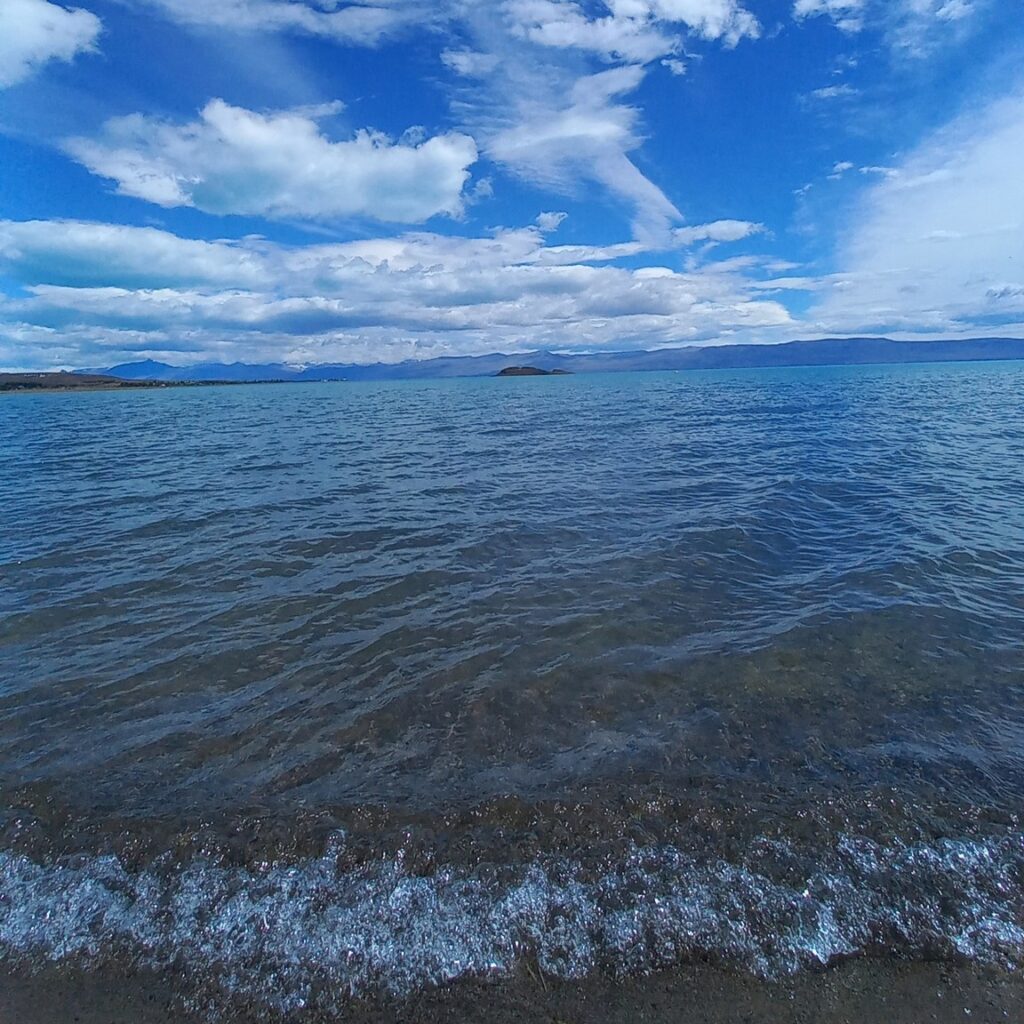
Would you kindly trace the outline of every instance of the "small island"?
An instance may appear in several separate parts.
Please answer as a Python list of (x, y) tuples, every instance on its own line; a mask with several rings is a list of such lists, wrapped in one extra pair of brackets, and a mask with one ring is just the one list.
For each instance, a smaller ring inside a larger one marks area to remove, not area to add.
[(569, 375), (571, 371), (560, 369), (547, 370), (530, 366), (513, 366), (502, 369), (496, 376), (503, 377), (538, 376), (561, 375)]

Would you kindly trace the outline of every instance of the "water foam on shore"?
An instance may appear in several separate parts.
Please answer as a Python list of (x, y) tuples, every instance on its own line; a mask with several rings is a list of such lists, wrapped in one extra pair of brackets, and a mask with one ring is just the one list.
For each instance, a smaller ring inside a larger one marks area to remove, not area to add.
[(697, 959), (737, 966), (771, 978), (867, 951), (1013, 967), (1024, 965), (1024, 836), (890, 846), (845, 837), (810, 869), (788, 844), (763, 839), (740, 864), (697, 859), (670, 847), (635, 848), (626, 859), (593, 875), (568, 862), (533, 863), (511, 881), (496, 882), (486, 874), (439, 870), (428, 876), (412, 875), (399, 856), (351, 870), (338, 869), (345, 838), (338, 834), (318, 859), (252, 871), (198, 860), (182, 865), (159, 862), (132, 873), (115, 857), (77, 857), (46, 865), (13, 853), (0, 853), (0, 960), (22, 965), (57, 961), (87, 970), (118, 963), (140, 968), (175, 969), (187, 985), (186, 1000), (213, 1010), (238, 1000), (274, 1016), (311, 1006), (336, 1011), (352, 998), (409, 995), (424, 988), (464, 979), (505, 976), (523, 962), (559, 979), (580, 979), (599, 969), (615, 975), (634, 974)]

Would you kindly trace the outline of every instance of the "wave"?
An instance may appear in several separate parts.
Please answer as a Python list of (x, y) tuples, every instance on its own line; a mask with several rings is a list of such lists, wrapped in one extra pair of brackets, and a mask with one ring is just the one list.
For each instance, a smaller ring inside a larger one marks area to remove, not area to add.
[(1024, 965), (1024, 835), (888, 845), (846, 835), (813, 861), (789, 843), (766, 838), (754, 842), (739, 863), (700, 858), (670, 846), (634, 847), (625, 858), (593, 872), (566, 860), (535, 861), (512, 874), (495, 867), (413, 874), (400, 855), (343, 870), (345, 836), (337, 833), (319, 857), (288, 865), (266, 863), (255, 869), (224, 866), (202, 858), (174, 864), (168, 855), (135, 872), (114, 856), (79, 856), (46, 864), (12, 852), (0, 852), (0, 961), (30, 966), (52, 961), (87, 970), (118, 963), (155, 970), (173, 969), (188, 987), (185, 1000), (212, 1013), (239, 1002), (273, 1017), (309, 1007), (337, 1013), (354, 998), (406, 997), (421, 989), (462, 980), (501, 977), (525, 964), (559, 980), (581, 979), (598, 970), (623, 977), (698, 959), (737, 967), (770, 978), (865, 953), (961, 960), (1010, 968)]

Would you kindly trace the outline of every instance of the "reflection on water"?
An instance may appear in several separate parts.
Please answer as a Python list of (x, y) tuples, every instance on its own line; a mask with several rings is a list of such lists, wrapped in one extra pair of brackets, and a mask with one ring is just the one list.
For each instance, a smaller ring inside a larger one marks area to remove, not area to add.
[[(1024, 367), (997, 364), (250, 387), (149, 392), (5, 396), (0, 406), (6, 482), (0, 492), (0, 784), (9, 853), (0, 878), (43, 902), (79, 877), (25, 878), (71, 849), (114, 854), (142, 871), (163, 845), (254, 866), (231, 837), (258, 821), (260, 857), (316, 858), (333, 827), (391, 857), (414, 832), (425, 850), (417, 871), (442, 890), (442, 862), (511, 871), (493, 899), (557, 856), (579, 865), (601, 849), (606, 871), (622, 872), (630, 843), (691, 858), (712, 874), (766, 835), (802, 847), (803, 879), (819, 876), (851, 831), (899, 864), (898, 842), (995, 844), (1010, 879), (1019, 866), (1015, 819), (1024, 807)], [(658, 869), (659, 886), (686, 902), (684, 878)], [(18, 947), (17, 931), (0, 903), (0, 942)], [(1000, 931), (999, 956), (1021, 949), (1019, 937)], [(975, 906), (974, 879), (948, 905)], [(686, 953), (679, 936), (650, 962)]]

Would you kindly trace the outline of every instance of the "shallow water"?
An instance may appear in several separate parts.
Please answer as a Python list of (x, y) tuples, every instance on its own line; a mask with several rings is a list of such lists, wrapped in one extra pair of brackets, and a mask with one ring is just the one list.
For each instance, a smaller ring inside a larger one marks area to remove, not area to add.
[(253, 999), (268, 1012), (512, 969), (525, 957), (555, 975), (643, 970), (699, 955), (770, 974), (865, 950), (1024, 964), (1024, 865), (1019, 818), (1024, 797), (1024, 365), (1013, 363), (186, 389), (151, 392), (3, 396), (0, 412), (5, 467), (0, 513), (0, 956), (187, 964), (197, 1000)]

